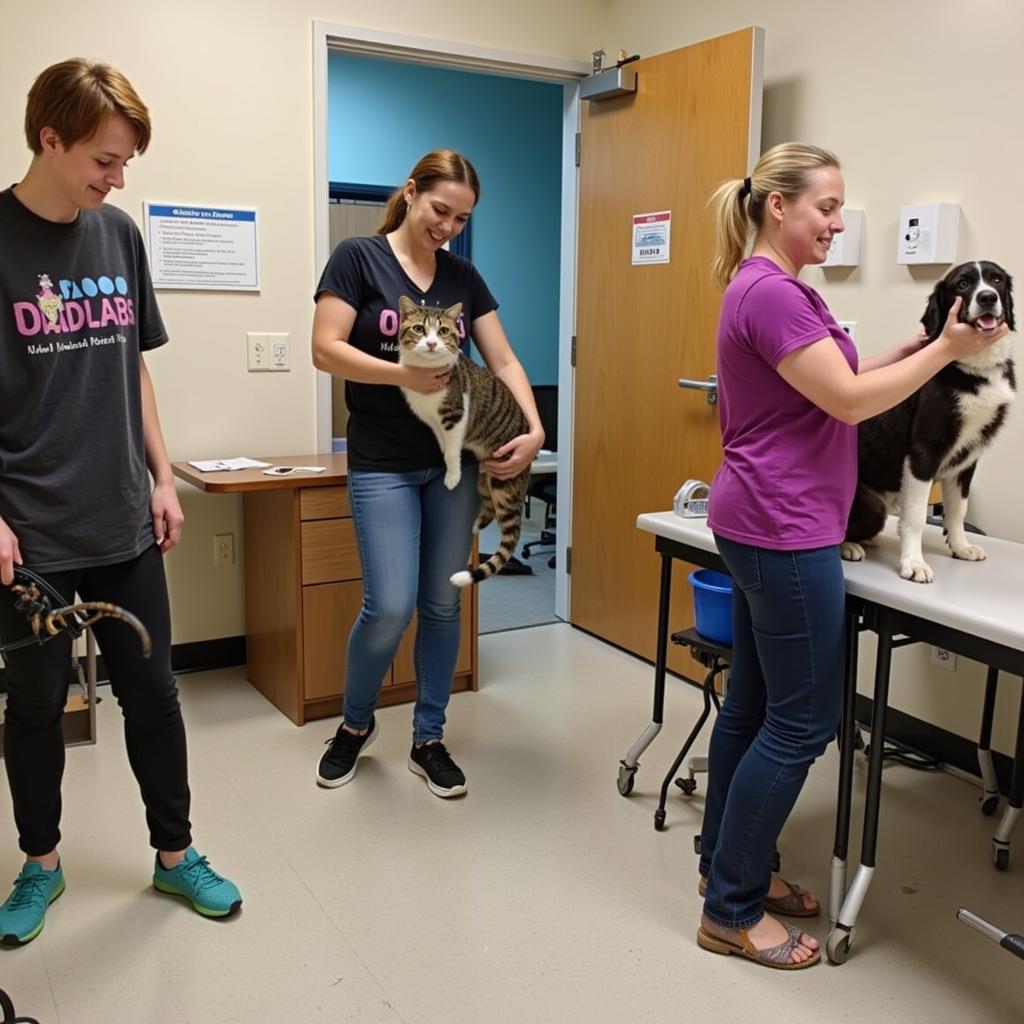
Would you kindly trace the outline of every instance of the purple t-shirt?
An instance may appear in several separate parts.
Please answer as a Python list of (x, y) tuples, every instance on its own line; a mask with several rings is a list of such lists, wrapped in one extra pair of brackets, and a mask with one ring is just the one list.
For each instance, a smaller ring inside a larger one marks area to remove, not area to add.
[(857, 350), (815, 290), (762, 256), (745, 259), (724, 293), (717, 335), (719, 412), (724, 458), (712, 482), (709, 524), (714, 532), (737, 542), (778, 550), (810, 549), (839, 543), (844, 536), (857, 476), (857, 429), (832, 417), (791, 387), (776, 370), (783, 357), (801, 347), (831, 335), (856, 374), (858, 365)]

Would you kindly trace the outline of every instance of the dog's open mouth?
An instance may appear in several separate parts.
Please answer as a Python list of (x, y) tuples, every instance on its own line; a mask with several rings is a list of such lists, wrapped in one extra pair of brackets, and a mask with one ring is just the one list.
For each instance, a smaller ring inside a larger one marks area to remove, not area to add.
[(994, 331), (1001, 323), (1001, 319), (991, 314), (985, 314), (980, 316), (973, 321), (973, 326), (978, 330), (986, 332)]

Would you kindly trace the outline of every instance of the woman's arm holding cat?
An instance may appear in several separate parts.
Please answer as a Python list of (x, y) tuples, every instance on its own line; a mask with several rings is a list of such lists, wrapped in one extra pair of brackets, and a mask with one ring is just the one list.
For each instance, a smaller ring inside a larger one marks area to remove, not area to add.
[(513, 439), (496, 450), (484, 465), (486, 472), (501, 479), (510, 479), (527, 468), (543, 445), (544, 435), (530, 383), (522, 366), (513, 351), (496, 312), (492, 311), (472, 321), (473, 340), (490, 370), (508, 386), (527, 419), (530, 429), (528, 433)]
[(347, 341), (357, 316), (357, 310), (345, 301), (328, 293), (322, 293), (316, 303), (312, 334), (312, 360), (316, 368), (329, 373), (333, 376), (360, 383), (400, 386), (422, 393), (435, 392), (439, 383), (447, 379), (447, 373), (434, 369), (402, 365), (374, 357), (356, 348)]

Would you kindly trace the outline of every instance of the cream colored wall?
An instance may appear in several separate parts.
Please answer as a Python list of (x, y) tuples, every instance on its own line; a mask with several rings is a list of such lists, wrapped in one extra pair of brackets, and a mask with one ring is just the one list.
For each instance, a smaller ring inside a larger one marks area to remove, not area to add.
[[(857, 4), (823, 3), (819, 0), (719, 0), (714, 4), (668, 0), (610, 0), (606, 34), (592, 46), (649, 55), (755, 24), (766, 28), (763, 148), (791, 139), (804, 139), (834, 149), (844, 165), (848, 206), (866, 210), (861, 267), (852, 271), (809, 269), (802, 275), (821, 292), (838, 319), (857, 321), (857, 347), (870, 354), (913, 334), (939, 267), (909, 269), (895, 264), (897, 215), (903, 203), (942, 201), (961, 203), (960, 256), (996, 259), (1019, 277), (1019, 302), (1024, 305), (1024, 224), (1020, 196), (1024, 141), (1018, 129), (1018, 102), (1024, 83), (1018, 40), (1024, 35), (1024, 9), (1009, 0), (987, 0), (969, 5), (943, 0), (862, 0)], [(984, 675), (981, 667), (960, 659), (955, 673), (931, 667), (928, 648), (912, 647), (894, 653), (892, 705), (968, 738), (977, 735)], [(1024, 437), (1024, 408), (1018, 408), (977, 471), (968, 517), (990, 533), (1024, 543), (1024, 475), (1020, 471)], [(1011, 752), (1020, 682), (1004, 678), (994, 747)], [(870, 640), (862, 648), (862, 687), (874, 660)], [(1024, 350), (1018, 340), (1019, 361), (1024, 366)]]
[[(21, 135), (24, 98), (35, 75), (47, 65), (75, 54), (108, 61), (126, 73), (150, 108), (154, 124), (153, 144), (129, 169), (127, 187), (113, 200), (141, 222), (142, 201), (152, 199), (259, 207), (262, 290), (257, 294), (159, 292), (159, 301), (173, 342), (147, 358), (157, 389), (161, 419), (172, 460), (235, 455), (294, 454), (316, 450), (314, 373), (308, 354), (313, 289), (321, 268), (314, 265), (313, 192), (313, 153), (311, 40), (313, 19), (520, 52), (578, 59), (587, 53), (579, 26), (593, 21), (596, 0), (568, 0), (555, 6), (540, 0), (520, 0), (516, 5), (454, 0), (425, 4), (408, 0), (380, 0), (371, 6), (352, 0), (223, 0), (213, 3), (185, 0), (170, 7), (147, 0), (116, 0), (87, 8), (67, 0), (50, 0), (42, 17), (35, 5), (5, 5), (3, 61), (0, 65), (0, 179), (6, 184), (21, 177), (31, 157)], [(244, 633), (243, 566), (212, 568), (213, 534), (233, 532), (240, 555), (241, 501), (178, 485), (187, 523), (182, 544), (167, 557), (176, 644)], [(291, 371), (272, 374), (246, 373), (245, 332), (289, 332)]]

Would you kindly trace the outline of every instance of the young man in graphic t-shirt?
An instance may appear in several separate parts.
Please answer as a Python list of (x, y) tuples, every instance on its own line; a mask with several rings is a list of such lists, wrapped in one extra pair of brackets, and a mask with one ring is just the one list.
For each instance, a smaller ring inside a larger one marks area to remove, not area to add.
[[(113, 602), (138, 617), (152, 636), (152, 656), (145, 659), (135, 632), (112, 618), (93, 626), (124, 718), (127, 753), (142, 794), (155, 860), (153, 882), (158, 891), (186, 897), (203, 916), (224, 917), (238, 909), (242, 900), (234, 884), (215, 873), (191, 845), (185, 733), (170, 663), (170, 619), (162, 555), (179, 541), (183, 519), (157, 414), (154, 389), (142, 354), (168, 341), (149, 277), (142, 237), (130, 216), (104, 203), (112, 189), (122, 189), (127, 162), (148, 146), (151, 128), (147, 109), (123, 75), (108, 66), (74, 59), (50, 67), (38, 77), (29, 94), (24, 129), (34, 157), (24, 178), (0, 195), (0, 479), (0, 644), (11, 644), (31, 634), (10, 588), (18, 566), (33, 570), (69, 603), (75, 598)], [(24, 866), (0, 912), (0, 942), (20, 946), (40, 933), (48, 906), (65, 890), (58, 848), (64, 751), (61, 722), (67, 688), (71, 640), (64, 634), (5, 653), (7, 687), (4, 759)]]

